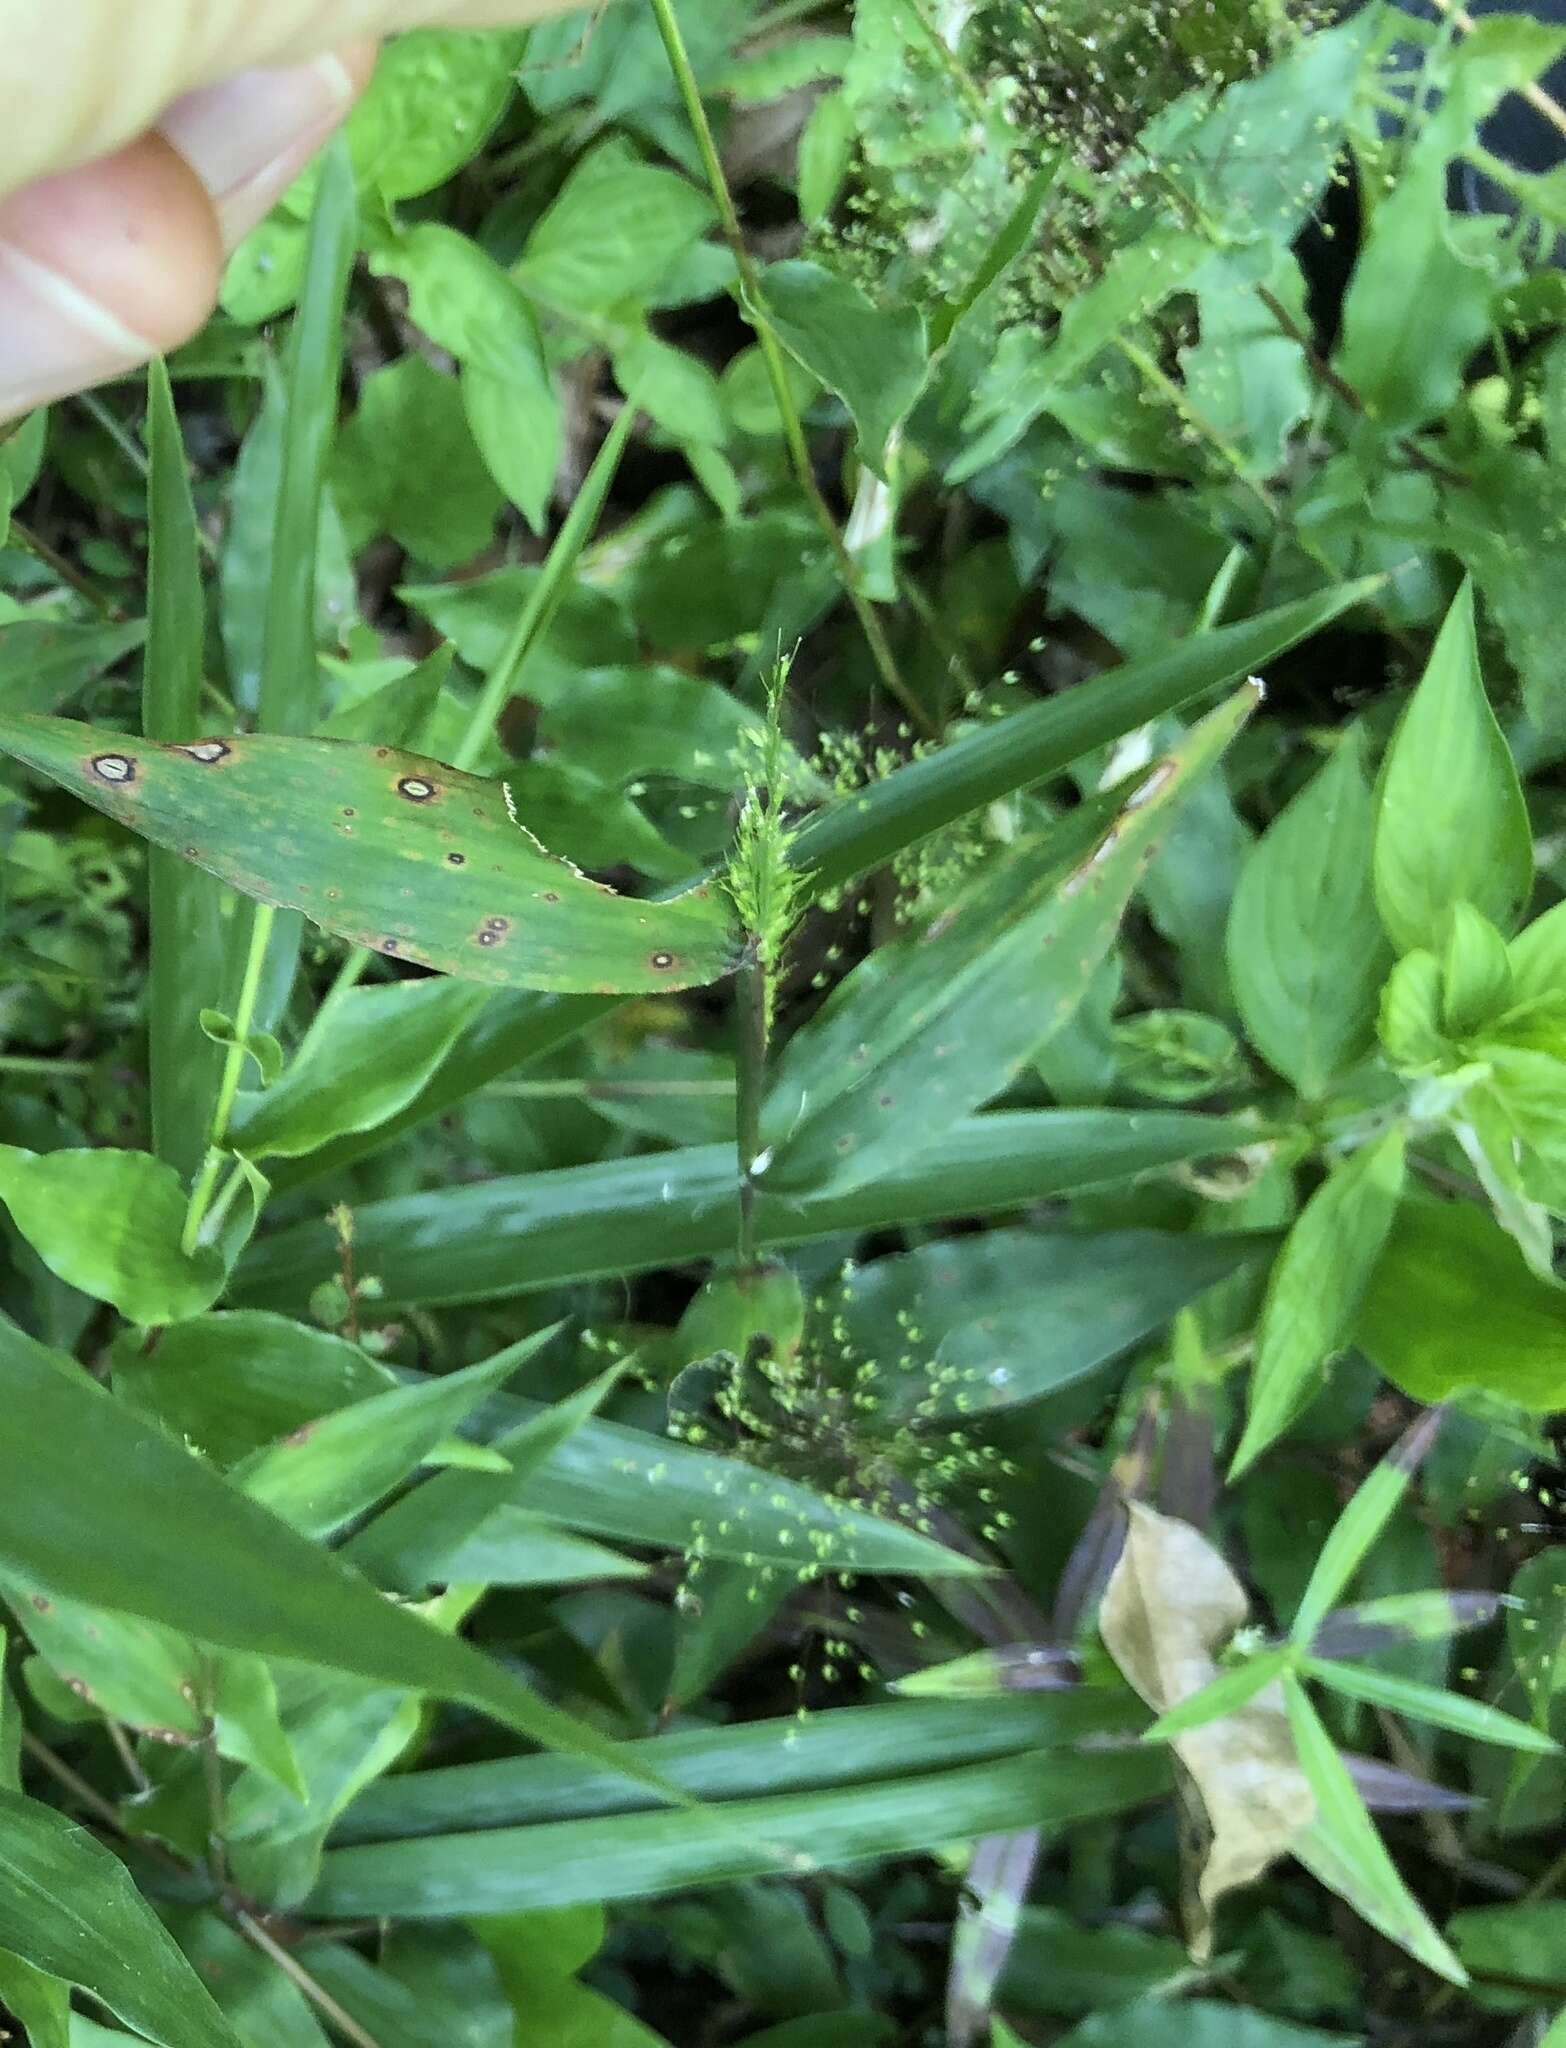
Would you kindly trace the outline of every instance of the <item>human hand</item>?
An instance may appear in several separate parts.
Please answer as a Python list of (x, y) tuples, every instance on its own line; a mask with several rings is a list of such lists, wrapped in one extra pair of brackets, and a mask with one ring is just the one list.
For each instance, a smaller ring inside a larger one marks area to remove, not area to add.
[(215, 302), (225, 255), (264, 215), (346, 115), (369, 77), (379, 35), (417, 25), (478, 26), (522, 22), (570, 4), (570, 0), (0, 0), (0, 421), (119, 374), (190, 337)]

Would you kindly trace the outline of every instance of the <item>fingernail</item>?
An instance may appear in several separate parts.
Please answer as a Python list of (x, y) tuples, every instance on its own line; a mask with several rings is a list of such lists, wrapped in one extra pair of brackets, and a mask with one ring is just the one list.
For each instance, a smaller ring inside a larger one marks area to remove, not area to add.
[(9, 419), (71, 391), (91, 386), (115, 375), (154, 353), (154, 344), (142, 338), (76, 284), (33, 255), (0, 240), (0, 419)]
[(329, 53), (306, 65), (278, 70), (254, 70), (187, 95), (170, 109), (160, 123), (161, 131), (195, 172), (213, 201), (227, 246), (231, 248), (268, 213), (351, 106), (359, 87), (340, 57)]

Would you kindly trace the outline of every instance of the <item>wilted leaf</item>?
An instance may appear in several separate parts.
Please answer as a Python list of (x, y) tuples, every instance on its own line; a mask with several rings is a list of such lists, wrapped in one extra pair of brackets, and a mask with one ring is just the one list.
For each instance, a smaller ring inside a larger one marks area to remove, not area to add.
[[(1248, 1602), (1237, 1579), (1217, 1551), (1192, 1526), (1132, 1502), (1125, 1546), (1100, 1605), (1099, 1625), (1105, 1644), (1136, 1692), (1160, 1714), (1203, 1689), (1219, 1674), (1214, 1655), (1248, 1618)], [(1282, 1698), (1274, 1685), (1233, 1713), (1176, 1737), (1171, 1745), (1196, 1787), (1211, 1833), (1198, 1877), (1190, 1930), (1193, 1953), (1202, 1959), (1211, 1950), (1213, 1910), (1222, 1894), (1255, 1879), (1286, 1851), (1314, 1813), (1315, 1801), (1294, 1753)]]

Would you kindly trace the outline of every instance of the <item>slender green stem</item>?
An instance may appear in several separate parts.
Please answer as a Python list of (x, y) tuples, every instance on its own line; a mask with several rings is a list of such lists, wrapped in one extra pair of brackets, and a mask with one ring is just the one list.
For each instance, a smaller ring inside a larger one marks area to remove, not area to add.
[[(452, 759), (452, 766), (471, 771), (492, 733), (509, 697), (514, 693), (528, 659), (562, 600), (570, 577), (598, 519), (636, 419), (636, 406), (627, 402), (611, 426), (553, 543), (505, 644), (486, 677)], [(296, 1053), (296, 1058), (317, 1040), (345, 996), (357, 985), (373, 956), (369, 949), (356, 946), (345, 956)]]
[(208, 1137), (208, 1149), (192, 1193), (182, 1237), (182, 1247), (188, 1254), (195, 1249), (224, 1160), (223, 1142), (238, 1093), (247, 1054), (245, 1047), (253, 1023), (268, 947), (276, 916), (273, 905), (257, 904), (252, 921), (250, 941), (234, 1023), (233, 1039), (228, 1047)]
[(0, 1074), (15, 1076), (34, 1076), (51, 1079), (86, 1078), (94, 1071), (90, 1061), (15, 1055), (0, 1056)]
[(109, 621), (120, 621), (126, 617), (124, 608), (92, 579), (79, 569), (13, 514), (10, 523), (10, 537)]
[(539, 577), (521, 610), (506, 643), (484, 681), (452, 764), (470, 770), (490, 737), (532, 651), (558, 608), (572, 573), (602, 509), (637, 416), (635, 404), (628, 401), (612, 424), (542, 565)]
[(736, 1005), (737, 1145), (739, 1174), (737, 1259), (741, 1271), (753, 1271), (759, 1263), (756, 1211), (758, 1167), (762, 1151), (760, 1133), (768, 1043), (766, 969), (753, 943), (751, 954), (736, 975)]
[(199, 1745), (204, 1788), (208, 1813), (207, 1858), (209, 1871), (216, 1889), (221, 1893), (227, 1889), (229, 1881), (226, 1835), (226, 1805), (221, 1763), (216, 1744), (215, 1728), (210, 1725)]
[(19, 1732), (22, 1751), (30, 1757), (102, 1824), (115, 1833), (123, 1836), (127, 1830), (117, 1808), (29, 1729), (24, 1725)]
[(342, 2036), (357, 2048), (380, 2048), (379, 2042), (346, 2011), (291, 1952), (271, 1936), (259, 1920), (246, 1910), (238, 1909), (234, 1914), (235, 1924), (243, 1935), (290, 1979), (303, 1995)]
[(861, 588), (858, 568), (815, 476), (803, 423), (788, 380), (784, 354), (768, 319), (759, 275), (753, 262), (671, 0), (652, 0), (652, 8), (684, 108), (694, 133), (711, 193), (738, 270), (744, 309), (754, 331), (797, 480), (837, 561), (843, 586), (884, 687), (926, 732), (935, 730), (929, 714), (903, 679), (880, 621)]

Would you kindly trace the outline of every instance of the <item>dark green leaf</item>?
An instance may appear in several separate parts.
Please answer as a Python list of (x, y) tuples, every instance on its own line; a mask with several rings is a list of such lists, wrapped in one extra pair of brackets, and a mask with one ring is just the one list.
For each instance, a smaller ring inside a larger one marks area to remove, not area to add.
[[(153, 1136), (156, 1153), (183, 1178), (191, 1178), (206, 1152), (208, 1122), (217, 1091), (223, 1056), (200, 1029), (200, 1005), (220, 1001), (224, 987), (224, 949), (218, 885), (171, 851), (158, 847), (149, 855), (149, 1030)], [(150, 741), (178, 740), (199, 726), (205, 628), (197, 534), (184, 448), (165, 369), (157, 362), (149, 372), (148, 641), (143, 687), (142, 730)]]
[(13, 1425), (0, 1442), (0, 1561), (62, 1595), (164, 1623), (225, 1647), (283, 1657), (472, 1702), (551, 1747), (559, 1742), (614, 1763), (616, 1747), (538, 1697), (526, 1685), (467, 1645), (384, 1600), (365, 1580), (219, 1478), (211, 1469), (116, 1402), (69, 1361), (58, 1358), (8, 1323), (0, 1322), (0, 1379)]
[(851, 280), (810, 261), (792, 260), (769, 265), (762, 275), (763, 306), (760, 310), (787, 349), (825, 385), (843, 398), (856, 424), (862, 459), (879, 475), (885, 476), (888, 441), (914, 404), (926, 377), (927, 355), (923, 318), (914, 306), (877, 309)]
[(149, 627), (141, 620), (112, 625), (23, 618), (0, 627), (0, 705), (8, 712), (53, 712), (145, 641)]
[(309, 1909), (323, 1918), (400, 1913), (437, 1918), (631, 1897), (775, 1872), (821, 1871), (908, 1853), (1007, 1827), (1052, 1826), (1122, 1810), (1157, 1795), (1164, 1783), (1160, 1761), (1151, 1753), (1083, 1753), (1073, 1755), (1029, 1754), (902, 1780), (728, 1804), (667, 1817), (651, 1812), (329, 1850)]
[(238, 2048), (238, 2037), (117, 1860), (90, 1836), (50, 1808), (0, 1789), (0, 1841), (4, 1851), (0, 1888), (0, 1944), (38, 1969), (79, 1986), (162, 2048)]
[(1116, 936), (1126, 906), (1179, 803), (1254, 711), (1260, 694), (1248, 686), (1211, 714), (1141, 780), (1107, 830), (1086, 848), (1073, 820), (1044, 839), (1033, 860), (1005, 861), (975, 883), (922, 939), (874, 955), (868, 970), (850, 978), (812, 1027), (792, 1041), (778, 1071), (763, 1117), (763, 1134), (774, 1150), (765, 1185), (788, 1192), (846, 1193), (928, 1152), (951, 1124), (1000, 1092), (1026, 1060), (1073, 1014)]
[[(355, 1212), (360, 1270), (380, 1278), (388, 1305), (483, 1299), (725, 1254), (732, 1251), (735, 1166), (732, 1146), (699, 1146), (661, 1155), (621, 1159), (366, 1203)], [(1256, 1130), (1242, 1121), (1175, 1111), (1061, 1110), (990, 1115), (959, 1124), (947, 1133), (938, 1153), (848, 1194), (797, 1198), (764, 1194), (758, 1204), (761, 1243), (773, 1247), (953, 1216), (992, 1214), (1080, 1188), (1102, 1185), (1194, 1158), (1213, 1156), (1255, 1142)], [(235, 1278), (246, 1303), (284, 1305), (298, 1300), (300, 1290), (334, 1273), (336, 1261), (329, 1233), (314, 1221), (282, 1229), (252, 1246)]]
[[(632, 1754), (654, 1760), (661, 1776), (695, 1798), (715, 1801), (873, 1781), (903, 1769), (915, 1774), (1128, 1731), (1142, 1713), (1123, 1693), (1062, 1691), (959, 1701), (925, 1701), (844, 1708), (722, 1727), (694, 1727), (628, 1745)], [(368, 1788), (339, 1824), (333, 1840), (348, 1843), (633, 1811), (652, 1803), (629, 1779), (558, 1756), (538, 1755), (400, 1774)]]

